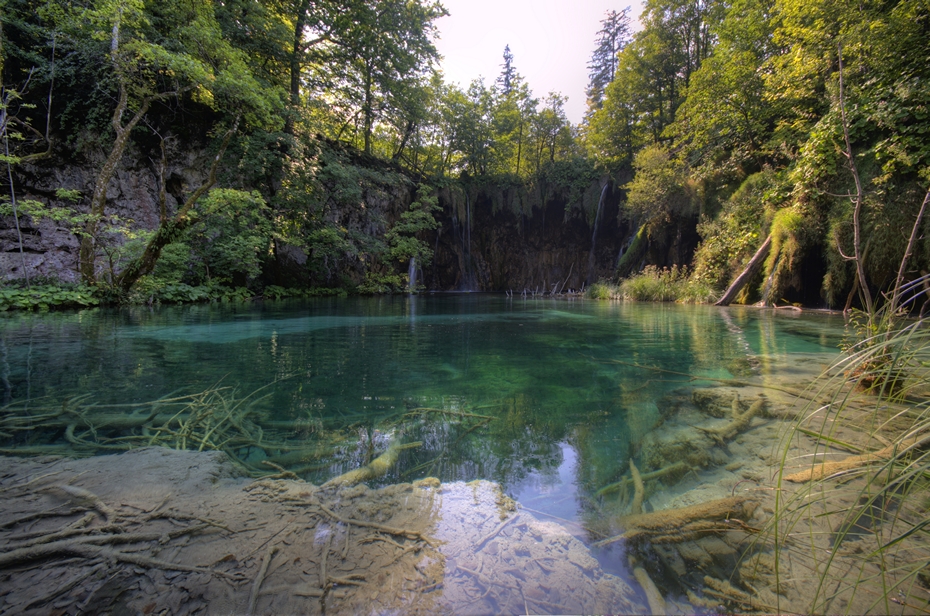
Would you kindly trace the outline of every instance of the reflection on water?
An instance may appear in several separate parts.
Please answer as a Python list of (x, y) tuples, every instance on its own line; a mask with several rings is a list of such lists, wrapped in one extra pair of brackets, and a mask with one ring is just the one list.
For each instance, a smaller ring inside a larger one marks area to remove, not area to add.
[[(277, 463), (318, 484), (346, 471), (368, 464), (394, 441), (423, 444), (400, 451), (396, 464), (370, 483), (380, 485), (434, 476), (445, 482), (489, 479), (544, 519), (560, 520), (578, 539), (592, 540), (578, 524), (592, 508), (594, 492), (623, 475), (645, 436), (657, 425), (676, 391), (702, 384), (688, 375), (721, 379), (763, 376), (790, 357), (836, 352), (842, 333), (839, 317), (668, 305), (513, 299), (466, 294), (462, 296), (332, 299), (247, 305), (3, 315), (0, 319), (0, 396), (7, 403), (38, 406), (83, 395), (98, 405), (148, 402), (166, 396), (229, 385), (240, 397), (266, 386), (247, 419), (251, 430), (262, 433), (255, 443), (233, 442), (229, 448), (247, 464), (261, 470), (264, 459)], [(16, 434), (2, 446), (37, 445), (39, 437), (68, 444), (64, 421), (37, 432)], [(123, 437), (78, 426), (70, 434), (82, 439)], [(127, 429), (127, 435), (142, 435), (137, 426)]]
[[(233, 306), (87, 311), (78, 314), (6, 315), (0, 322), (4, 350), (1, 382), (5, 400), (20, 402), (45, 396), (58, 400), (89, 393), (96, 404), (145, 402), (178, 391), (193, 393), (221, 383), (246, 394), (278, 379), (260, 405), (265, 422), (294, 428), (286, 436), (290, 442), (315, 442), (321, 432), (339, 433), (343, 442), (326, 465), (307, 479), (320, 482), (369, 457), (379, 434), (396, 427), (405, 441), (424, 441), (423, 448), (406, 451), (384, 483), (434, 474), (444, 481), (483, 479), (498, 481), (512, 494), (545, 490), (551, 500), (529, 493), (538, 502), (549, 500), (559, 517), (576, 518), (568, 508), (574, 490), (591, 491), (621, 473), (635, 443), (658, 421), (657, 402), (670, 391), (688, 384), (688, 377), (652, 372), (630, 365), (659, 366), (668, 371), (730, 379), (732, 367), (749, 352), (766, 356), (831, 351), (839, 344), (839, 331), (828, 337), (832, 317), (797, 318), (750, 310), (724, 312), (708, 307), (581, 302), (523, 301), (471, 295), (320, 301)], [(252, 451), (253, 460), (275, 452)], [(456, 413), (495, 418), (481, 425), (483, 419)]]

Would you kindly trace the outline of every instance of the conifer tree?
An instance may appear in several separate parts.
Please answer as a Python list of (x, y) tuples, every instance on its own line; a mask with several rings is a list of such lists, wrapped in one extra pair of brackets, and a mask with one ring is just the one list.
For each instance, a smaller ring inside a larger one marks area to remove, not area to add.
[(630, 39), (630, 6), (619, 12), (611, 10), (606, 13), (606, 17), (601, 21), (602, 29), (597, 33), (596, 46), (589, 64), (589, 83), (587, 91), (589, 114), (601, 108), (606, 87), (614, 80), (618, 66), (618, 54)]
[(501, 73), (496, 82), (500, 88), (500, 92), (503, 97), (509, 96), (513, 89), (515, 73), (513, 65), (513, 56), (508, 43), (505, 47), (503, 55), (504, 63), (501, 65), (502, 69)]

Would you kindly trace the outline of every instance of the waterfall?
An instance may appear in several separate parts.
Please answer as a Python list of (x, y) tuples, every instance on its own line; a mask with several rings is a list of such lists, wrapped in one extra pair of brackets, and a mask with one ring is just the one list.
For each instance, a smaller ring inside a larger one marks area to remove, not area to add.
[(477, 290), (474, 277), (471, 250), (471, 224), (470, 201), (468, 190), (465, 191), (466, 203), (466, 215), (465, 226), (462, 233), (463, 251), (463, 275), (462, 279), (461, 290), (468, 291), (473, 291)]
[(416, 293), (417, 282), (416, 281), (417, 272), (416, 259), (414, 255), (410, 259), (408, 269), (408, 293), (412, 294)]
[(587, 280), (589, 284), (596, 282), (595, 277), (596, 276), (595, 257), (596, 235), (601, 211), (607, 190), (610, 185), (609, 179), (603, 186), (598, 203), (593, 226), (591, 245), (589, 254)]

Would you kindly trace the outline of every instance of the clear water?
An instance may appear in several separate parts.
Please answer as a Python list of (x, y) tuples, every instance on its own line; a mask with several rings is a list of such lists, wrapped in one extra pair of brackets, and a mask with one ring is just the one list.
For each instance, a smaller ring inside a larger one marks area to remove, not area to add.
[[(380, 484), (434, 475), (443, 481), (486, 479), (501, 483), (505, 491), (529, 508), (570, 522), (580, 520), (587, 500), (599, 488), (614, 481), (626, 470), (635, 445), (659, 421), (658, 401), (673, 390), (702, 384), (682, 375), (739, 378), (749, 355), (765, 358), (838, 351), (843, 325), (838, 316), (657, 304), (512, 299), (468, 294), (464, 295), (319, 300), (151, 309), (94, 310), (77, 313), (15, 314), (0, 316), (0, 399), (3, 403), (65, 399), (87, 393), (96, 404), (146, 402), (177, 391), (192, 393), (220, 384), (235, 387), (241, 396), (267, 385), (257, 425), (293, 446), (326, 441), (323, 455), (287, 465), (315, 484), (369, 461), (393, 439), (424, 444), (406, 451)], [(236, 452), (252, 465), (277, 452), (249, 447)], [(653, 366), (683, 374), (660, 373), (642, 367)]]

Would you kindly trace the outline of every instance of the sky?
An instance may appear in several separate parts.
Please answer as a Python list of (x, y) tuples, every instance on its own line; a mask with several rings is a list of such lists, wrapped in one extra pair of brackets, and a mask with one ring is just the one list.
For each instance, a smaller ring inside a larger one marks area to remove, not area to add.
[(509, 44), (515, 69), (525, 78), (535, 97), (542, 99), (552, 90), (568, 97), (565, 109), (569, 120), (576, 124), (581, 122), (586, 107), (585, 94), (588, 78), (587, 65), (594, 50), (596, 36), (606, 12), (611, 9), (619, 11), (630, 5), (634, 31), (638, 26), (636, 19), (642, 11), (640, 1), (616, 0), (441, 0), (450, 15), (436, 21), (441, 36), (436, 42), (439, 53), (443, 56), (441, 66), (446, 82), (458, 84), (464, 88), (475, 78), (484, 77), (486, 85), (491, 85), (500, 73), (505, 45)]

